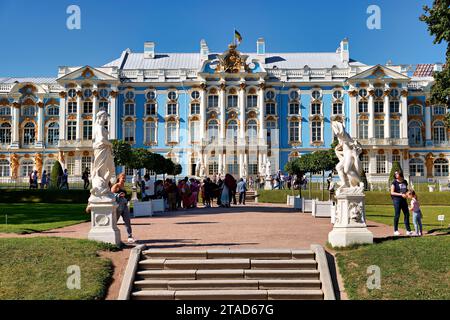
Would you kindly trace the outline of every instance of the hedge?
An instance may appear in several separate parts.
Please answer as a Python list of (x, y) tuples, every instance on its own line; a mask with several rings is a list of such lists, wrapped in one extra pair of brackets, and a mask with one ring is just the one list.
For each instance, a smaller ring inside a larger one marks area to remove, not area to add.
[(33, 189), (29, 190), (14, 190), (2, 189), (0, 192), (0, 203), (87, 203), (89, 198), (90, 194), (89, 190), (58, 190), (60, 189), (52, 190), (37, 190)]

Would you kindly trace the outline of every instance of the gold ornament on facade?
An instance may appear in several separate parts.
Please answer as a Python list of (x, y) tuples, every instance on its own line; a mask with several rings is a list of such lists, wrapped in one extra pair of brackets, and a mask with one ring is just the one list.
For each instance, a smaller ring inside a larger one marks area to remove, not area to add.
[(65, 162), (64, 153), (63, 150), (62, 152), (61, 150), (58, 154), (58, 160), (62, 166)]
[(348, 92), (351, 97), (357, 97), (358, 95), (358, 91), (356, 90), (352, 90)]
[(81, 76), (86, 79), (90, 79), (94, 77), (95, 75), (93, 71), (89, 68), (87, 68), (82, 72)]
[(37, 103), (37, 105), (39, 108), (43, 108), (44, 107), (44, 103), (40, 101), (40, 102)]
[(8, 106), (9, 104), (9, 100), (5, 98), (1, 98), (3, 99), (0, 99), (0, 106)]
[(116, 98), (117, 96), (117, 91), (112, 91), (111, 90), (110, 95), (112, 98)]
[(92, 93), (93, 96), (98, 98), (99, 96), (99, 94), (97, 90), (94, 90)]
[(42, 175), (43, 163), (42, 155), (38, 153), (36, 153), (34, 158), (36, 171), (37, 171), (39, 176), (41, 176)]
[(76, 91), (78, 92), (76, 93), (78, 97), (83, 97), (83, 95), (82, 91), (78, 90), (80, 91)]
[(75, 156), (75, 152), (74, 151), (70, 151), (68, 154), (69, 157), (71, 157)]
[(403, 90), (401, 93), (401, 96), (404, 97), (408, 97), (408, 91), (407, 90)]
[(228, 73), (232, 73), (249, 72), (249, 68), (240, 54), (236, 49), (236, 45), (231, 44), (227, 53), (223, 57), (219, 56), (219, 64), (216, 70), (217, 73), (221, 72)]
[(432, 177), (434, 162), (434, 158), (432, 153), (428, 153), (425, 158), (426, 159), (425, 164), (426, 162), (427, 173), (427, 177), (430, 178)]
[(18, 173), (20, 164), (19, 163), (19, 157), (16, 153), (10, 155), (11, 174), (12, 179), (17, 179), (18, 177)]

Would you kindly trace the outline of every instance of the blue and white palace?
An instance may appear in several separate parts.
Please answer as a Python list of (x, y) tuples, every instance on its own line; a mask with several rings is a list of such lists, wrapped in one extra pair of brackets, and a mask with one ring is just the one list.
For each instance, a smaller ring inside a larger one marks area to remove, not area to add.
[(74, 179), (79, 179), (85, 167), (90, 167), (93, 160), (92, 127), (97, 112), (103, 108), (110, 114), (109, 129), (111, 139), (122, 139), (137, 147), (144, 147), (170, 158), (183, 166), (183, 175), (208, 175), (230, 173), (236, 176), (255, 176), (266, 171), (270, 160), (270, 170), (274, 173), (292, 159), (317, 150), (329, 148), (332, 143), (331, 120), (343, 121), (350, 134), (361, 142), (364, 148), (363, 163), (370, 182), (386, 182), (393, 162), (400, 161), (406, 175), (429, 181), (433, 179), (448, 183), (450, 154), (449, 131), (444, 122), (446, 106), (430, 104), (428, 100), (430, 88), (433, 83), (433, 72), (443, 67), (438, 64), (410, 66), (388, 64), (371, 66), (350, 58), (349, 42), (344, 38), (336, 51), (324, 53), (267, 53), (264, 39), (258, 39), (255, 53), (242, 53), (232, 44), (222, 53), (211, 53), (205, 40), (201, 40), (198, 53), (161, 53), (154, 42), (145, 42), (143, 52), (123, 51), (117, 59), (102, 66), (60, 66), (56, 78), (0, 78), (0, 176), (5, 180), (25, 179), (31, 170), (48, 171), (56, 160), (60, 161)]

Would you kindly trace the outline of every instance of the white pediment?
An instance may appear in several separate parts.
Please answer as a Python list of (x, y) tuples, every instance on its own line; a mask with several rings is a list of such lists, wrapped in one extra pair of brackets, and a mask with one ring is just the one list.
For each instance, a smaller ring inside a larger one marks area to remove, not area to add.
[(360, 80), (410, 80), (410, 78), (396, 71), (384, 66), (380, 65), (375, 66), (370, 68), (348, 79), (349, 81)]
[(62, 83), (72, 81), (82, 81), (103, 82), (115, 82), (119, 80), (118, 78), (111, 75), (98, 69), (89, 66), (85, 66), (77, 69), (66, 74), (57, 79), (57, 81)]

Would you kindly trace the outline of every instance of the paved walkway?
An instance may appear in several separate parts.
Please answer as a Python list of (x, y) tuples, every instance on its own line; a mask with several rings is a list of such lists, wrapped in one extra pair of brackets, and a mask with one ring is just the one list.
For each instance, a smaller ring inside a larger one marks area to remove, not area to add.
[[(132, 220), (133, 233), (139, 244), (147, 244), (150, 248), (161, 249), (212, 249), (235, 248), (284, 248), (299, 249), (308, 248), (312, 244), (326, 245), (328, 233), (333, 229), (329, 218), (314, 219), (310, 214), (299, 213), (284, 205), (252, 204), (244, 207), (220, 208), (181, 210), (176, 212), (160, 214), (150, 218), (136, 218)], [(77, 225), (30, 235), (23, 235), (0, 234), (0, 238), (15, 237), (35, 237), (48, 236), (76, 238), (86, 238), (90, 228), (90, 223), (83, 223)], [(103, 254), (112, 260), (115, 267), (113, 283), (108, 294), (108, 300), (117, 298), (122, 276), (128, 259), (130, 247), (119, 252)], [(377, 239), (392, 236), (392, 227), (378, 223), (368, 222), (369, 228)], [(122, 239), (126, 242), (126, 234), (124, 226), (120, 224)]]

